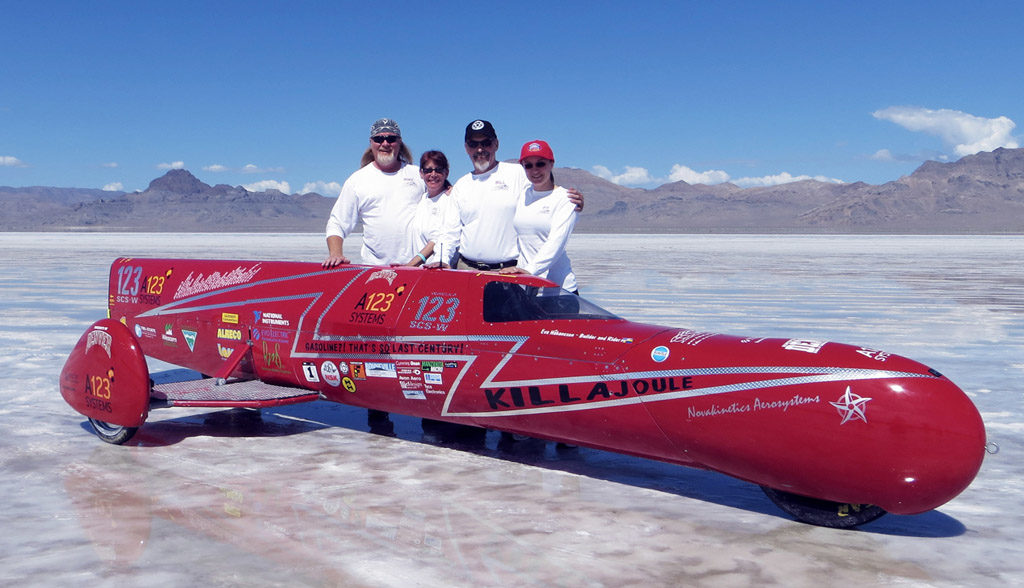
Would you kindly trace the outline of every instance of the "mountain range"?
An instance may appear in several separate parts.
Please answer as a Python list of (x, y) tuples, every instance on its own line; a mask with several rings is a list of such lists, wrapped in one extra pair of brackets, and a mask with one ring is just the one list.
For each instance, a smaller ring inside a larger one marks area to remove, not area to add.
[[(651, 189), (622, 187), (577, 168), (555, 168), (556, 183), (580, 188), (587, 202), (575, 225), (580, 232), (725, 233), (1024, 233), (1024, 149), (1000, 149), (982, 152), (948, 163), (927, 161), (910, 175), (877, 186), (861, 182), (840, 184), (809, 180), (767, 187), (742, 188), (730, 183), (707, 185), (674, 182)], [(300, 232), (322, 232), (336, 196), (312, 193), (287, 195), (275, 190), (253, 193), (240, 186), (208, 185), (184, 169), (177, 169), (153, 180), (145, 191), (131, 193), (72, 188), (36, 187), (18, 188), (0, 187), (0, 231)]]

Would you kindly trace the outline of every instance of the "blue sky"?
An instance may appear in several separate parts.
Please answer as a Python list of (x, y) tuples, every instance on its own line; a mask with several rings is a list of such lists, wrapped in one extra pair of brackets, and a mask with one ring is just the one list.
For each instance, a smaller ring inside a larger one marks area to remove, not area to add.
[(680, 179), (695, 183), (733, 182), (746, 187), (802, 178), (880, 184), (910, 173), (925, 160), (951, 161), (972, 152), (1019, 145), (1024, 114), (1024, 44), (1019, 43), (1024, 5), (1018, 2), (523, 2), (519, 3), (177, 2), (42, 2), (0, 2), (0, 186), (41, 185), (139, 190), (171, 167), (184, 167), (206, 182), (297, 192), (312, 189), (330, 196), (357, 166), (374, 118), (396, 118), (413, 153), (436, 147), (448, 153), (454, 176), (471, 169), (461, 141), (465, 124), (477, 117), (493, 121), (501, 141), (500, 159), (516, 157), (523, 141), (548, 139), (559, 165), (582, 168), (629, 186), (650, 187)]

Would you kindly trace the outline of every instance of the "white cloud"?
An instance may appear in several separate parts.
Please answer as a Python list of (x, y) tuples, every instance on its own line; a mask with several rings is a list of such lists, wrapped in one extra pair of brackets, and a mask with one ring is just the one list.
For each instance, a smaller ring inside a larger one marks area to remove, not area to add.
[(813, 176), (804, 175), (794, 176), (787, 172), (782, 172), (778, 174), (759, 177), (746, 177), (737, 179), (732, 182), (741, 187), (772, 186), (807, 180), (813, 180), (828, 183), (843, 184), (842, 180), (820, 176)]
[(721, 170), (707, 170), (703, 172), (698, 172), (688, 167), (681, 164), (674, 164), (669, 174), (669, 180), (673, 182), (680, 181), (684, 181), (689, 184), (701, 184), (710, 185), (728, 182), (730, 178), (729, 174)]
[(290, 194), (291, 192), (289, 183), (286, 181), (265, 180), (245, 185), (242, 187), (251, 192), (261, 192), (271, 189), (275, 189), (285, 194)]
[(990, 151), (1000, 147), (1015, 148), (1019, 146), (1018, 139), (1011, 134), (1016, 125), (1009, 117), (985, 118), (954, 110), (946, 109), (935, 110), (917, 107), (893, 106), (871, 113), (876, 118), (893, 122), (911, 131), (922, 132), (939, 137), (951, 147), (958, 156), (965, 156), (984, 151)]
[(895, 161), (895, 158), (889, 149), (880, 149), (874, 154), (870, 158), (874, 160), (883, 161)]
[(161, 163), (157, 165), (158, 169), (184, 169), (184, 161), (176, 161), (169, 163)]
[(102, 190), (107, 191), (123, 191), (123, 184), (120, 182), (113, 182), (107, 184), (103, 186)]
[(120, 165), (116, 162), (106, 162), (108, 163), (103, 163), (102, 162), (101, 167), (108, 168), (116, 168)]
[(228, 167), (218, 164), (211, 165), (201, 168), (205, 171), (217, 173), (218, 172), (224, 172), (229, 171)]
[(26, 164), (16, 157), (10, 156), (0, 156), (0, 166), (9, 167), (27, 167), (27, 164)]
[(335, 196), (339, 194), (342, 186), (337, 182), (330, 182), (317, 181), (305, 183), (300, 193), (306, 194), (305, 193), (315, 192), (325, 196)]
[(651, 176), (646, 168), (631, 166), (626, 166), (624, 173), (616, 175), (611, 172), (611, 170), (604, 166), (592, 166), (598, 176), (619, 185), (630, 185), (649, 184), (659, 181)]
[(251, 163), (245, 165), (240, 171), (243, 173), (284, 173), (284, 168), (280, 167), (268, 168), (262, 168)]
[(593, 167), (596, 175), (619, 185), (659, 185), (671, 182), (684, 181), (692, 185), (696, 184), (713, 185), (727, 182), (731, 182), (742, 187), (771, 186), (806, 180), (814, 180), (829, 183), (845, 183), (841, 180), (820, 175), (816, 176), (803, 175), (795, 176), (787, 172), (759, 177), (748, 177), (732, 180), (729, 174), (722, 170), (708, 170), (701, 172), (696, 171), (682, 164), (674, 164), (667, 178), (652, 177), (646, 168), (627, 166), (624, 173), (615, 175), (607, 167), (598, 165)]

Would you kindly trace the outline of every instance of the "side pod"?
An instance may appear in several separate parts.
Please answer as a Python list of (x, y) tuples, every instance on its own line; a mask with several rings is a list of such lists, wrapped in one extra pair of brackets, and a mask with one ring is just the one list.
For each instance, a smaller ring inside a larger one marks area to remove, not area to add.
[(101, 437), (106, 441), (120, 443), (128, 439), (107, 438), (105, 434), (129, 429), (128, 436), (144, 423), (148, 415), (150, 383), (148, 367), (140, 345), (128, 327), (114, 319), (103, 319), (94, 323), (81, 337), (73, 349), (60, 374), (60, 388), (62, 396), (72, 408), (88, 418)]

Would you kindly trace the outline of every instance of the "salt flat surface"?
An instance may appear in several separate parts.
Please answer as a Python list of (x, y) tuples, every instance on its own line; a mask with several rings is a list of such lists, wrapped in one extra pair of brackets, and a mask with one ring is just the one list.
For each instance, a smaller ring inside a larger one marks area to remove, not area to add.
[[(441, 440), (424, 433), (418, 420), (393, 415), (394, 437), (370, 433), (363, 410), (321, 402), (263, 411), (262, 418), (238, 411), (183, 409), (155, 411), (130, 446), (102, 444), (60, 397), (56, 381), (64, 360), (85, 327), (104, 315), (108, 267), (119, 256), (321, 260), (325, 249), (322, 235), (0, 234), (0, 521), (0, 584), (125, 586), (183, 585), (248, 586), (670, 586), (824, 585), (971, 586), (1024, 585), (1024, 461), (1024, 267), (1024, 236), (671, 236), (575, 235), (569, 248), (584, 296), (621, 316), (640, 321), (741, 335), (816, 338), (870, 346), (916, 359), (950, 376), (975, 402), (1000, 453), (987, 456), (978, 478), (962, 495), (935, 511), (915, 516), (886, 516), (855, 531), (836, 531), (793, 522), (752, 485), (720, 475), (587, 449), (562, 450), (533, 440), (503, 452), (493, 432), (482, 440)], [(358, 259), (359, 239), (350, 239), (345, 253)]]

